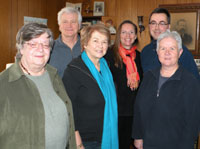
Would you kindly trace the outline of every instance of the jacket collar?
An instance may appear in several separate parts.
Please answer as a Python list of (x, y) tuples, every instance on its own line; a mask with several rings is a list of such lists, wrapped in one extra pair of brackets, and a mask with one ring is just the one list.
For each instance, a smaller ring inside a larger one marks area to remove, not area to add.
[[(182, 75), (183, 68), (180, 64), (179, 67), (176, 71), (169, 79), (172, 80), (180, 80)], [(160, 75), (160, 71), (161, 67), (151, 70), (150, 71), (156, 79), (158, 79)]]
[[(8, 69), (9, 73), (8, 71), (9, 75), (7, 76), (9, 77), (8, 81), (10, 82), (18, 80), (22, 77), (25, 76), (25, 75), (20, 66), (19, 63), (20, 60), (16, 60), (16, 62), (9, 68)], [(57, 73), (57, 70), (53, 67), (48, 64), (45, 66), (45, 68), (48, 72), (51, 79), (51, 80), (55, 80), (54, 79)]]

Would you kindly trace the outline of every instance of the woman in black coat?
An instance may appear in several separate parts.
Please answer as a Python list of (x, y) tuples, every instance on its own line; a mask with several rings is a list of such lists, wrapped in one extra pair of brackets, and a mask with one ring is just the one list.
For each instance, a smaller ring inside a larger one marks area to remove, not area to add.
[(137, 42), (137, 26), (132, 22), (128, 20), (126, 20), (121, 23), (117, 31), (115, 43), (107, 53), (106, 57), (107, 61), (112, 73), (116, 88), (117, 92), (118, 112), (118, 126), (119, 144), (119, 148), (122, 149), (129, 149), (132, 142), (131, 135), (132, 130), (133, 112), (133, 108), (134, 102), (139, 84), (141, 80), (142, 72), (141, 64), (140, 59), (140, 52), (138, 51), (136, 46)]
[(118, 149), (117, 116), (117, 105), (116, 92), (111, 72), (110, 71), (105, 59), (103, 57), (107, 51), (110, 39), (110, 31), (103, 25), (97, 24), (91, 26), (85, 27), (81, 32), (81, 42), (83, 50), (81, 56), (75, 59), (70, 63), (65, 71), (63, 78), (63, 81), (68, 94), (72, 102), (73, 109), (74, 113), (75, 125), (75, 133), (77, 145), (78, 149)]
[(159, 36), (157, 42), (157, 52), (161, 67), (151, 70), (145, 73), (144, 77), (137, 95), (135, 106), (134, 116), (133, 133), (134, 143), (137, 148), (138, 149), (194, 149), (194, 143), (197, 138), (198, 134), (198, 130), (200, 122), (200, 85), (197, 79), (189, 72), (182, 67), (178, 62), (179, 58), (183, 51), (182, 47), (182, 43), (180, 35), (176, 32), (167, 31)]

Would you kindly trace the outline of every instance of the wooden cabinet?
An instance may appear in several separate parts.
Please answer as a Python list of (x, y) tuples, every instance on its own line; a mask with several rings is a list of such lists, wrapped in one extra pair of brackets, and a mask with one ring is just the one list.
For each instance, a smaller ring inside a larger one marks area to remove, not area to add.
[(83, 16), (82, 25), (82, 26), (87, 25), (95, 24), (102, 20), (102, 17), (100, 16)]

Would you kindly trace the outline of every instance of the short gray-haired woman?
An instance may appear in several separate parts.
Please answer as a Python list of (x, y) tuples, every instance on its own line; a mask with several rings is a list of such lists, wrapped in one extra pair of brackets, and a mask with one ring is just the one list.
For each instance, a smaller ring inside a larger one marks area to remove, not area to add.
[(150, 71), (144, 74), (144, 77), (138, 92), (136, 99), (134, 118), (133, 132), (134, 143), (137, 149), (148, 149), (152, 148), (157, 149), (190, 149), (194, 148), (194, 143), (198, 135), (198, 129), (200, 122), (200, 84), (196, 78), (192, 74), (186, 70), (180, 65), (178, 64), (178, 60), (182, 53), (182, 43), (180, 35), (176, 32), (167, 31), (159, 36), (157, 42), (157, 52), (161, 67)]
[(44, 25), (36, 23), (30, 23), (25, 25), (19, 30), (16, 38), (17, 42), (16, 44), (18, 51), (16, 58), (16, 62), (9, 68), (0, 74), (0, 96), (1, 94), (0, 103), (0, 148), (5, 149), (13, 149), (11, 148), (20, 149), (64, 149), (68, 148), (72, 149), (76, 148), (75, 142), (74, 129), (73, 116), (71, 103), (68, 96), (65, 91), (62, 81), (57, 74), (56, 69), (48, 65), (47, 63), (53, 43), (53, 36), (51, 31)]

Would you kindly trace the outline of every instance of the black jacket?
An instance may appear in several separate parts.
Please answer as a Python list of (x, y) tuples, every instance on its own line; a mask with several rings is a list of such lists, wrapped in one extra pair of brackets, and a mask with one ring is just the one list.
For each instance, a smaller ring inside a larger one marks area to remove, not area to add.
[(80, 134), (83, 141), (96, 141), (101, 142), (103, 129), (104, 109), (105, 102), (104, 99), (103, 95), (96, 81), (87, 67), (83, 61), (80, 56), (79, 57), (73, 60), (72, 61), (68, 66), (64, 73), (63, 80), (66, 90), (72, 102), (75, 124), (75, 130), (78, 130)]
[(200, 85), (197, 79), (190, 73), (182, 67), (180, 66), (176, 72), (161, 86), (160, 90), (158, 90), (158, 84), (160, 72), (160, 68), (153, 70), (149, 71), (145, 74), (137, 95), (136, 100), (134, 117), (133, 132), (133, 138), (138, 139), (144, 139), (144, 148), (151, 149), (192, 149), (195, 141), (198, 135), (198, 129), (200, 118)]
[[(115, 64), (113, 52), (113, 49), (109, 49), (105, 57), (106, 59), (113, 76), (113, 79), (115, 83), (117, 93), (118, 111), (118, 116), (133, 116), (133, 107), (136, 96), (137, 90), (133, 91), (128, 87), (127, 86), (126, 67), (126, 66), (123, 62), (123, 68), (116, 67)], [(140, 59), (140, 54), (136, 49), (136, 57), (135, 61), (140, 78), (140, 81), (142, 78), (142, 69)]]

